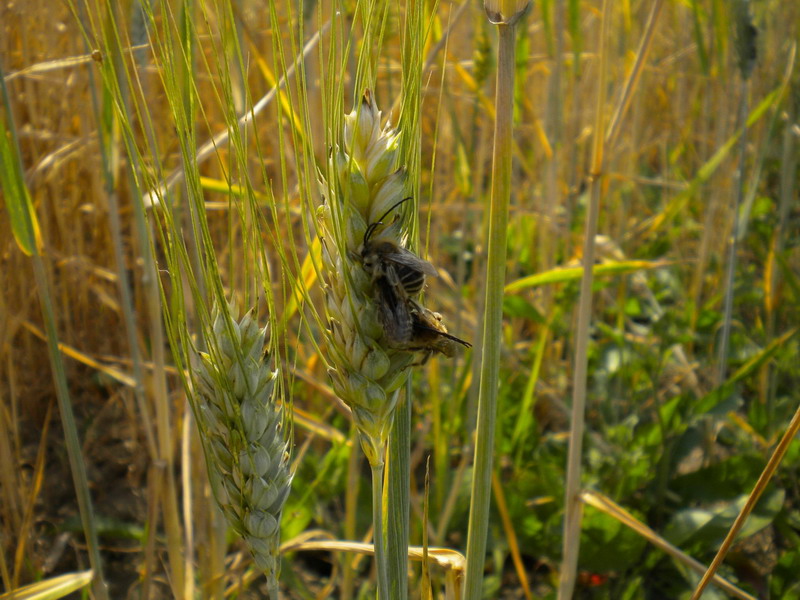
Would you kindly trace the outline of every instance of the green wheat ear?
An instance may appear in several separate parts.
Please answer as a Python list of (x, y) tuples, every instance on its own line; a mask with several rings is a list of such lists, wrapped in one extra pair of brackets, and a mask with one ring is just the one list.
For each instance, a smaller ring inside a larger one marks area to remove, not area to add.
[[(391, 349), (383, 341), (383, 327), (378, 316), (373, 283), (359, 262), (358, 255), (367, 227), (376, 222), (404, 197), (406, 171), (397, 167), (399, 133), (381, 125), (381, 114), (368, 90), (359, 106), (344, 118), (343, 145), (332, 150), (328, 166), (329, 181), (320, 174), (322, 194), (327, 200), (317, 213), (323, 240), (323, 263), (327, 314), (330, 328), (328, 334), (330, 374), (334, 391), (352, 410), (365, 453), (372, 466), (383, 462), (382, 454), (391, 426), (397, 396), (394, 392), (404, 383), (412, 358), (409, 353)], [(379, 235), (400, 244), (407, 230), (399, 210), (397, 222), (391, 217)]]
[(269, 581), (276, 582), (279, 570), (279, 549), (281, 512), (290, 490), (292, 475), (289, 466), (288, 442), (284, 439), (282, 408), (277, 403), (276, 371), (271, 371), (263, 351), (267, 328), (259, 328), (250, 311), (237, 323), (228, 311), (215, 310), (213, 318), (214, 339), (209, 339), (210, 353), (200, 353), (199, 367), (193, 372), (199, 428), (206, 455), (209, 476), (216, 499), (230, 525), (244, 539), (258, 567), (264, 571)]

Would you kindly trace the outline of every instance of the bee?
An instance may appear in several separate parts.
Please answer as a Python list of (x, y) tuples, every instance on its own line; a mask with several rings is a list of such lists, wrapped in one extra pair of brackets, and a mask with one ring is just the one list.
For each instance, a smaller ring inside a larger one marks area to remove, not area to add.
[(471, 344), (449, 333), (440, 314), (429, 309), (412, 299), (398, 297), (393, 286), (389, 285), (382, 277), (376, 282), (379, 299), (379, 311), (384, 330), (384, 336), (388, 345), (394, 349), (412, 352), (423, 352), (423, 358), (414, 365), (424, 365), (436, 351), (449, 358), (456, 356), (456, 343), (470, 349)]
[(449, 358), (454, 356), (456, 352), (456, 343), (468, 348), (472, 347), (470, 343), (449, 333), (443, 322), (442, 316), (438, 313), (430, 310), (417, 302), (409, 299), (408, 303), (412, 321), (412, 331), (411, 336), (406, 345), (407, 350), (424, 352), (424, 356), (418, 364), (425, 364), (434, 352), (438, 352)]
[(396, 203), (377, 221), (369, 225), (364, 234), (363, 242), (358, 252), (358, 257), (365, 271), (371, 276), (375, 291), (379, 314), (384, 330), (384, 336), (389, 347), (410, 352), (423, 352), (424, 356), (418, 364), (424, 364), (435, 351), (449, 357), (455, 356), (456, 343), (471, 348), (469, 343), (448, 333), (440, 315), (426, 308), (414, 299), (422, 290), (427, 275), (439, 277), (434, 266), (394, 241), (385, 239), (372, 240), (374, 233), (388, 215), (409, 198), (405, 198)]
[[(427, 275), (438, 277), (438, 273), (431, 263), (423, 259), (394, 241), (386, 239), (372, 239), (377, 228), (383, 224), (383, 220), (393, 211), (404, 202), (411, 199), (410, 197), (399, 201), (390, 208), (380, 219), (367, 227), (359, 253), (360, 261), (364, 269), (380, 287), (386, 284), (394, 288), (398, 296), (404, 299), (416, 296), (421, 292)], [(386, 279), (385, 283), (378, 283), (381, 278)]]

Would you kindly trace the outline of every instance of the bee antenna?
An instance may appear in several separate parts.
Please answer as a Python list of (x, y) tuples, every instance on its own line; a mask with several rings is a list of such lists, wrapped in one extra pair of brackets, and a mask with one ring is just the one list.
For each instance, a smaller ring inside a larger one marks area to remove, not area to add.
[(405, 202), (414, 198), (410, 196), (397, 202), (393, 205), (375, 222), (369, 225), (366, 230), (364, 236), (363, 244), (366, 245), (372, 235), (378, 226), (382, 225), (385, 218), (399, 206)]
[(399, 206), (405, 202), (414, 198), (410, 196), (405, 198), (404, 198), (396, 203), (385, 212), (378, 221), (378, 224), (382, 223), (385, 218)]
[(381, 222), (376, 222), (369, 225), (365, 231), (363, 241), (363, 246), (365, 247), (374, 231)]

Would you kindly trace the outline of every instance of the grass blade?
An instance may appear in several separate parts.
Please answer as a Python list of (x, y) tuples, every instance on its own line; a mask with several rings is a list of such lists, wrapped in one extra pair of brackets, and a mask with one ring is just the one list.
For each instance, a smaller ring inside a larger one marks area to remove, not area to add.
[(18, 234), (15, 228), (15, 236), (21, 247), (27, 249), (32, 259), (37, 292), (47, 335), (48, 352), (55, 384), (68, 458), (90, 560), (95, 576), (93, 586), (94, 593), (99, 600), (106, 600), (108, 596), (103, 571), (94, 513), (89, 487), (89, 482), (84, 461), (65, 370), (60, 351), (50, 284), (40, 249), (40, 240), (28, 189), (21, 176), (22, 171), (19, 147), (15, 142), (14, 126), (2, 70), (0, 75), (5, 111), (2, 148), (3, 152), (3, 174), (12, 178), (4, 187), (8, 206), (16, 206)]

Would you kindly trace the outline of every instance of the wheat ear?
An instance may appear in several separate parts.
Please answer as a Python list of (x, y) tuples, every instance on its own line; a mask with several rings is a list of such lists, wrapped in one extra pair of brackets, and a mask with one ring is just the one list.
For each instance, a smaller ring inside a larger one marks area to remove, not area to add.
[[(321, 175), (321, 189), (326, 201), (319, 209), (318, 217), (323, 243), (323, 267), (328, 321), (329, 372), (335, 393), (351, 408), (363, 451), (371, 465), (374, 543), (378, 580), (377, 598), (388, 600), (390, 589), (383, 514), (383, 490), (384, 456), (400, 389), (407, 377), (407, 370), (413, 359), (411, 353), (390, 348), (385, 338), (385, 322), (380, 318), (376, 282), (365, 270), (361, 255), (368, 230), (383, 240), (403, 245), (407, 229), (402, 210), (393, 214), (393, 208), (404, 199), (407, 172), (397, 166), (399, 133), (381, 125), (381, 115), (370, 93), (366, 91), (359, 106), (344, 118), (343, 144), (332, 149), (327, 167), (327, 180)], [(402, 571), (400, 564), (392, 572)]]
[(209, 339), (210, 352), (199, 354), (199, 364), (193, 377), (200, 434), (206, 456), (209, 476), (216, 499), (230, 525), (245, 541), (257, 566), (265, 572), (270, 586), (270, 596), (276, 600), (279, 556), (280, 524), (282, 509), (289, 493), (292, 477), (289, 466), (288, 444), (284, 438), (282, 409), (278, 402), (277, 372), (270, 369), (264, 351), (267, 328), (259, 328), (250, 312), (238, 322), (226, 310), (214, 310), (213, 339)]
[[(381, 115), (370, 93), (366, 91), (359, 106), (344, 118), (343, 146), (332, 150), (329, 163), (330, 182), (321, 176), (322, 193), (326, 200), (318, 215), (324, 242), (323, 251), (327, 316), (329, 320), (330, 374), (335, 392), (352, 410), (364, 451), (371, 465), (383, 462), (383, 452), (392, 423), (398, 388), (404, 383), (412, 358), (409, 353), (389, 348), (383, 339), (383, 328), (378, 315), (374, 283), (359, 261), (359, 253), (367, 228), (378, 221), (405, 196), (406, 170), (397, 167), (399, 133), (381, 125)], [(399, 244), (404, 241), (405, 225), (399, 210), (379, 230), (380, 237)]]

